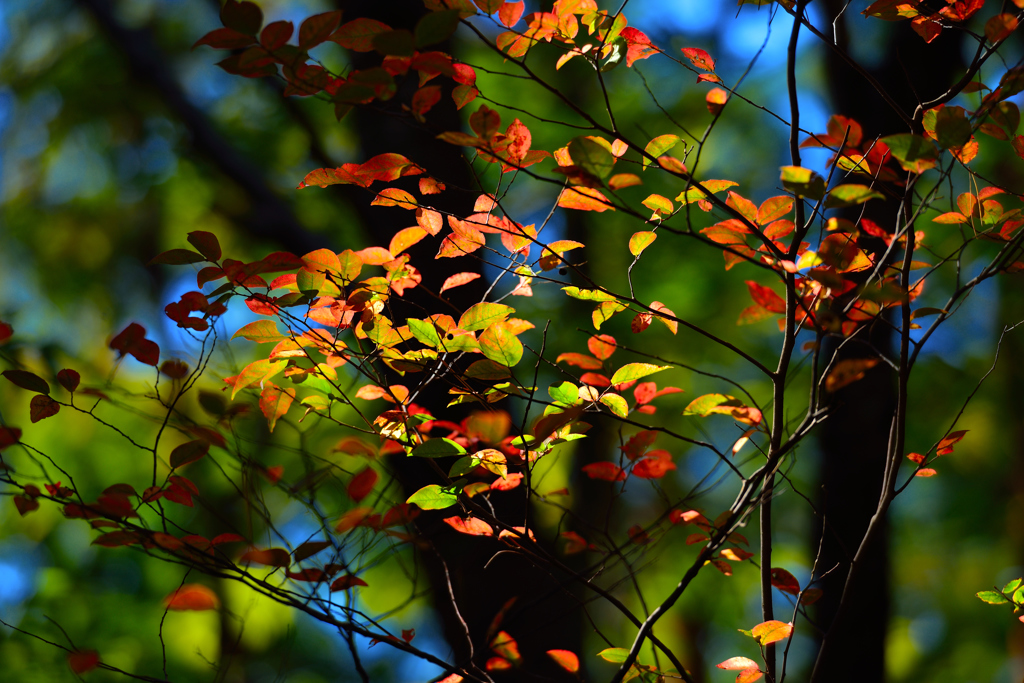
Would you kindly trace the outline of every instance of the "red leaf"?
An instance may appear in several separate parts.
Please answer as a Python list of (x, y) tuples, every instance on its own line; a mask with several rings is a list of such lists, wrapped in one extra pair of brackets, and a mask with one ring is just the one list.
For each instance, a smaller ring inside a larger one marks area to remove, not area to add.
[(49, 394), (50, 387), (46, 381), (32, 372), (20, 370), (5, 370), (2, 374), (6, 379), (21, 388), (41, 394)]
[(209, 32), (202, 37), (193, 44), (192, 50), (201, 45), (208, 45), (216, 49), (235, 49), (249, 47), (253, 42), (253, 37), (229, 28), (220, 28)]
[[(664, 477), (668, 472), (678, 467), (669, 459), (661, 457), (645, 457), (636, 463), (633, 468), (632, 473), (635, 476), (646, 479), (656, 479)], [(651, 454), (658, 453), (668, 453), (664, 451), (652, 451)]]
[(713, 59), (707, 52), (702, 49), (696, 48), (682, 48), (683, 54), (697, 67), (706, 71), (713, 72), (715, 67), (715, 63)]
[(341, 21), (342, 13), (339, 9), (314, 15), (305, 19), (300, 26), (299, 33), (299, 45), (304, 49), (309, 49), (329, 39)]
[(0, 321), (0, 345), (6, 343), (13, 335), (14, 330), (12, 326), (8, 323)]
[(200, 584), (185, 584), (164, 599), (164, 604), (168, 610), (177, 611), (205, 611), (219, 608), (220, 602), (216, 594), (209, 588)]
[(19, 441), (23, 432), (20, 428), (8, 427), (4, 427), (0, 426), (0, 451), (1, 451)]
[(750, 293), (752, 298), (758, 305), (767, 310), (774, 313), (785, 313), (786, 308), (785, 301), (769, 288), (752, 281), (746, 281)]
[(940, 441), (937, 447), (937, 455), (945, 455), (953, 452), (953, 446), (963, 439), (968, 430), (962, 430), (951, 433)]
[(76, 390), (80, 383), (80, 375), (77, 371), (70, 369), (62, 369), (57, 374), (57, 380), (66, 390), (73, 393)]
[(191, 231), (187, 237), (188, 241), (209, 261), (216, 261), (220, 260), (222, 253), (217, 237), (212, 233), (204, 231)]
[(789, 593), (797, 596), (800, 592), (800, 585), (796, 578), (790, 573), (784, 569), (778, 568), (771, 568), (771, 585), (783, 592)]
[(372, 490), (379, 478), (378, 474), (374, 469), (367, 467), (355, 476), (348, 485), (347, 490), (349, 496), (356, 502), (362, 501)]
[(48, 396), (39, 394), (33, 397), (30, 403), (30, 421), (34, 423), (57, 414), (60, 409), (60, 405)]
[(78, 675), (89, 672), (99, 666), (100, 660), (98, 653), (92, 649), (85, 651), (80, 651), (70, 652), (67, 656), (67, 662), (73, 673)]
[(110, 341), (109, 347), (119, 352), (121, 358), (128, 353), (135, 357), (139, 362), (156, 367), (159, 359), (159, 348), (156, 343), (145, 338), (146, 332), (145, 328), (136, 323), (131, 323)]
[(588, 348), (595, 357), (601, 360), (605, 360), (611, 356), (616, 351), (616, 342), (615, 338), (607, 334), (603, 334), (589, 338), (587, 342)]
[(20, 494), (14, 496), (13, 499), (16, 507), (20, 515), (24, 516), (40, 507), (39, 502), (33, 497), (28, 497)]
[(366, 582), (354, 575), (345, 575), (335, 580), (331, 585), (330, 589), (332, 592), (346, 590), (356, 586), (369, 586)]
[(611, 481), (621, 481), (626, 479), (626, 474), (623, 469), (611, 462), (597, 462), (583, 466), (582, 471), (586, 473), (590, 478)]

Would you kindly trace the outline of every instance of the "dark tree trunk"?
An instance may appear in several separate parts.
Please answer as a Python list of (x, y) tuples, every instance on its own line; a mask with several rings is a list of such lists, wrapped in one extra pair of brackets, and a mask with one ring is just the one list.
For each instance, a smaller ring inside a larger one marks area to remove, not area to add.
[[(864, 558), (865, 566), (842, 620), (833, 626), (848, 568), (878, 504), (895, 398), (894, 374), (878, 365), (861, 380), (839, 391), (832, 399), (833, 410), (818, 434), (823, 455), (819, 509), (823, 513), (824, 531), (818, 575), (833, 569), (820, 586), (825, 591), (816, 609), (819, 626), (829, 633), (830, 647), (819, 667), (821, 679), (836, 683), (885, 680), (885, 643), (889, 613), (889, 576), (888, 527), (883, 528)], [(937, 97), (963, 73), (959, 36), (947, 31), (928, 46), (912, 31), (908, 22), (896, 22), (883, 27), (892, 32), (870, 72), (910, 118), (919, 100)], [(856, 119), (864, 129), (866, 144), (878, 136), (910, 131), (901, 117), (883, 101), (872, 85), (831, 50), (827, 59), (834, 113)], [(862, 358), (892, 351), (892, 335), (883, 323), (858, 333), (863, 339), (845, 345), (838, 358)], [(897, 224), (898, 201), (869, 203), (867, 217), (892, 233)], [(846, 52), (864, 25), (862, 16), (852, 15), (848, 7), (838, 25), (838, 47)], [(827, 0), (828, 15), (835, 16), (844, 8), (842, 2)], [(837, 345), (831, 342), (822, 357), (830, 358)]]

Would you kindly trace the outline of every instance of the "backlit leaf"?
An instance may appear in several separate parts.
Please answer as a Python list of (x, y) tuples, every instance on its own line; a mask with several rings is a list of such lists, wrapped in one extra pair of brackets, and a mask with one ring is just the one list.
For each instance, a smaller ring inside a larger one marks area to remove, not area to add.
[(649, 246), (654, 242), (657, 237), (656, 232), (642, 231), (633, 234), (629, 241), (629, 249), (631, 254), (638, 256)]
[(673, 367), (669, 365), (661, 366), (645, 363), (630, 363), (618, 369), (611, 378), (611, 382), (613, 385), (636, 380)]
[(494, 323), (506, 320), (516, 309), (503, 304), (483, 302), (472, 305), (460, 318), (458, 324), (459, 328), (466, 331), (474, 331), (486, 328)]
[(462, 272), (448, 277), (443, 284), (438, 293), (440, 293), (468, 283), (481, 277), (480, 273)]
[(578, 186), (563, 188), (558, 200), (559, 207), (579, 210), (601, 212), (608, 210), (615, 210), (610, 201), (598, 189)]
[(744, 670), (752, 667), (757, 668), (758, 664), (749, 658), (737, 656), (739, 657), (733, 657), (716, 665), (717, 668), (728, 670)]
[(443, 521), (459, 533), (476, 536), (494, 536), (493, 528), (487, 523), (482, 520), (471, 517), (465, 519), (456, 516), (443, 519)]
[(290, 338), (279, 333), (275, 322), (271, 320), (257, 320), (246, 325), (239, 329), (231, 338), (232, 339), (240, 337), (258, 343), (275, 343)]
[(621, 663), (625, 662), (629, 654), (629, 650), (625, 648), (608, 648), (597, 653), (599, 657), (609, 662), (616, 663)]
[(785, 623), (775, 620), (771, 620), (759, 624), (752, 629), (752, 636), (762, 645), (766, 645), (780, 641), (790, 637), (793, 631), (793, 627), (791, 623)]
[(489, 359), (504, 366), (511, 367), (516, 365), (523, 356), (523, 346), (507, 322), (503, 321), (491, 324), (479, 337), (480, 351)]
[(987, 590), (985, 591), (981, 591), (976, 594), (978, 598), (987, 603), (996, 605), (1005, 604), (1010, 601), (1000, 593), (992, 590)]
[(444, 509), (452, 506), (456, 504), (458, 500), (457, 495), (450, 490), (444, 489), (440, 485), (433, 484), (423, 487), (409, 497), (406, 502), (410, 504), (414, 504), (425, 510)]
[(571, 673), (576, 673), (579, 669), (579, 660), (576, 654), (567, 650), (559, 650), (548, 650), (546, 654), (550, 657), (560, 666)]
[(704, 50), (699, 48), (682, 48), (683, 54), (698, 68), (712, 73), (715, 69), (715, 62), (711, 56)]
[(665, 134), (654, 138), (646, 145), (644, 151), (645, 155), (642, 161), (642, 167), (645, 171), (650, 163), (648, 156), (657, 159), (676, 146), (680, 140), (679, 136), (672, 134)]

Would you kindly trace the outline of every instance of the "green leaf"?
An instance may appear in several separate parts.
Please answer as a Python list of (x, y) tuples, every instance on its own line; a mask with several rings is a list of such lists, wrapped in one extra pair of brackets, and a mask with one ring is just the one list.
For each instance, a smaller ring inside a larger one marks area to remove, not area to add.
[(613, 414), (622, 417), (627, 417), (629, 410), (626, 400), (620, 395), (612, 393), (608, 393), (601, 396), (599, 400), (611, 410)]
[(829, 193), (825, 203), (826, 208), (831, 208), (846, 207), (861, 204), (871, 199), (877, 198), (884, 199), (884, 194), (873, 190), (869, 187), (861, 184), (844, 184), (834, 188)]
[(615, 372), (611, 378), (612, 385), (636, 380), (672, 367), (671, 365), (661, 366), (645, 363), (631, 363), (621, 367)]
[(730, 405), (741, 405), (734, 398), (720, 394), (714, 393), (701, 396), (690, 403), (683, 411), (682, 415), (691, 415), (705, 417), (712, 414), (718, 406), (732, 402)]
[(574, 164), (597, 178), (604, 179), (611, 173), (615, 160), (614, 156), (601, 144), (585, 136), (580, 136), (569, 142), (568, 150)]
[(967, 117), (965, 110), (959, 107), (945, 107), (935, 113), (934, 130), (935, 136), (940, 147), (947, 149), (959, 147), (967, 143), (973, 134), (971, 123)]
[(516, 310), (511, 307), (503, 304), (482, 302), (475, 304), (468, 309), (460, 318), (458, 327), (467, 331), (475, 331), (489, 327), (493, 323), (505, 320)]
[(487, 381), (507, 379), (510, 375), (509, 369), (489, 359), (477, 360), (469, 366), (464, 373), (464, 377)]
[(275, 343), (290, 338), (279, 333), (275, 322), (271, 320), (257, 320), (246, 325), (239, 329), (232, 337), (232, 339), (240, 337), (258, 343)]
[(38, 393), (48, 395), (50, 391), (50, 387), (46, 381), (37, 375), (31, 372), (20, 370), (5, 370), (2, 374), (7, 380), (24, 389)]
[(441, 348), (441, 338), (436, 328), (432, 322), (428, 320), (410, 319), (406, 321), (410, 331), (417, 340), (426, 345), (436, 349)]
[(549, 387), (548, 392), (554, 401), (560, 402), (567, 405), (574, 405), (579, 402), (579, 388), (571, 382), (565, 381), (558, 385)]
[(1009, 602), (1002, 594), (996, 591), (989, 590), (985, 591), (981, 591), (976, 594), (978, 598), (987, 603), (996, 605), (1005, 604)]
[(813, 200), (819, 200), (824, 196), (826, 188), (824, 178), (810, 169), (794, 166), (782, 166), (781, 171), (781, 180), (785, 188), (796, 195)]
[(442, 488), (441, 486), (434, 484), (422, 488), (410, 496), (406, 502), (410, 504), (414, 504), (425, 510), (445, 509), (456, 504), (458, 500), (457, 495), (451, 490)]
[(634, 256), (638, 256), (649, 246), (654, 242), (657, 237), (656, 232), (642, 231), (633, 234), (629, 241), (629, 247), (630, 253)]
[(608, 648), (598, 653), (598, 656), (609, 662), (616, 663), (621, 663), (625, 662), (629, 654), (629, 650), (625, 648)]
[(485, 357), (495, 362), (508, 367), (513, 367), (521, 360), (523, 353), (523, 346), (507, 322), (503, 321), (490, 325), (480, 336), (479, 340), (480, 349)]
[(580, 300), (589, 301), (605, 302), (618, 301), (615, 296), (599, 290), (591, 290), (583, 289), (573, 286), (561, 288), (569, 296)]
[[(645, 154), (650, 156), (656, 159), (672, 149), (680, 140), (679, 136), (672, 134), (666, 134), (654, 138), (647, 144), (644, 150)], [(642, 167), (644, 171), (650, 163), (650, 159), (645, 156), (642, 161)]]
[(1021, 578), (1017, 578), (1007, 583), (1002, 589), (1002, 593), (1011, 593), (1019, 588), (1024, 580)]
[(889, 148), (892, 155), (905, 170), (916, 173), (921, 173), (935, 166), (938, 155), (938, 151), (933, 142), (921, 136), (910, 134), (897, 134), (881, 138), (881, 142), (885, 143)]
[(600, 330), (602, 324), (618, 313), (626, 309), (626, 305), (616, 300), (617, 301), (606, 301), (599, 303), (592, 313), (592, 320), (596, 330)]
[(445, 41), (454, 33), (459, 23), (459, 10), (454, 10), (431, 12), (423, 16), (417, 24), (414, 31), (415, 43), (416, 47), (420, 48)]
[(454, 441), (444, 438), (434, 438), (427, 441), (413, 449), (410, 455), (415, 457), (436, 458), (453, 456), (458, 455), (465, 455), (467, 452), (463, 447)]

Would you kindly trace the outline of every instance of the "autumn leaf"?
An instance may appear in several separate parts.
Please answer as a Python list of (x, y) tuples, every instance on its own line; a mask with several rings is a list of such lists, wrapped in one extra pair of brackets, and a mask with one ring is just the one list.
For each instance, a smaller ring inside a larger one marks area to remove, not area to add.
[(80, 675), (96, 669), (100, 663), (100, 658), (98, 653), (94, 650), (68, 652), (67, 661), (70, 668), (74, 674)]
[(753, 637), (762, 645), (768, 645), (789, 638), (793, 631), (793, 627), (791, 623), (785, 623), (775, 620), (771, 620), (757, 625), (752, 630)]
[(715, 63), (713, 59), (705, 50), (698, 48), (682, 48), (683, 54), (698, 68), (710, 72), (715, 71)]
[(202, 584), (185, 584), (165, 598), (164, 602), (166, 609), (174, 611), (201, 611), (217, 609), (220, 607), (220, 600), (212, 590)]

